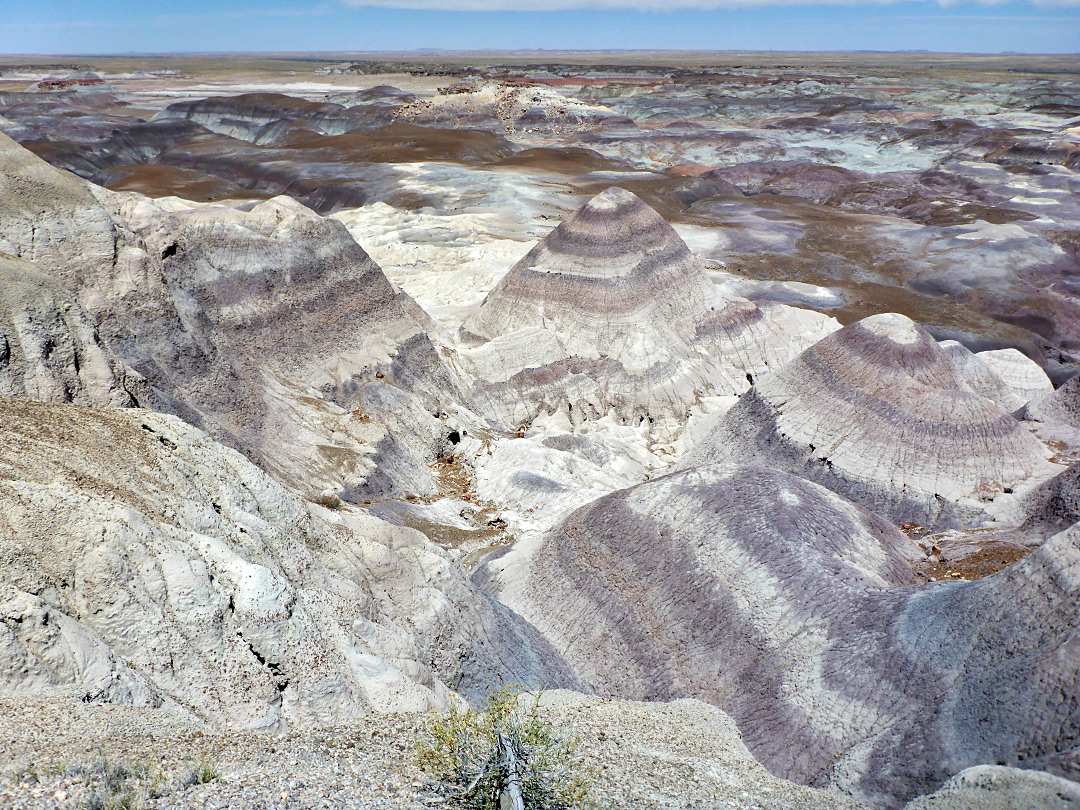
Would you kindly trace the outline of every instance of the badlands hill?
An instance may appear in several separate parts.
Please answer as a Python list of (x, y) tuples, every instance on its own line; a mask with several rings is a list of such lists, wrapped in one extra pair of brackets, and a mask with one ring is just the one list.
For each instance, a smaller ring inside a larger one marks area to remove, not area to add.
[(709, 462), (762, 462), (815, 481), (896, 521), (938, 526), (978, 521), (999, 495), (1011, 493), (1046, 468), (1047, 451), (1018, 420), (1000, 409), (996, 402), (974, 392), (946, 354), (927, 332), (902, 315), (884, 314), (864, 319), (824, 338), (787, 365), (757, 383), (684, 460), (683, 468)]
[(508, 426), (531, 420), (543, 411), (566, 409), (572, 422), (599, 418), (611, 410), (627, 421), (671, 419), (683, 424), (691, 406), (706, 394), (731, 395), (745, 390), (755, 375), (790, 358), (799, 349), (835, 328), (831, 319), (789, 307), (774, 307), (765, 311), (745, 299), (720, 297), (700, 263), (672, 227), (635, 195), (616, 186), (597, 195), (546, 236), (508, 272), (461, 327), (465, 338), (487, 341), (479, 348), (464, 354), (472, 375), (481, 379), (472, 396)]
[[(289, 198), (276, 198), (244, 211), (176, 205), (168, 208), (136, 195), (117, 194), (87, 185), (51, 167), (0, 134), (1, 249), (48, 272), (80, 302), (100, 336), (125, 367), (145, 381), (145, 405), (181, 417), (246, 454), (293, 485), (377, 495), (432, 491), (426, 464), (434, 458), (441, 438), (428, 416), (454, 388), (411, 303), (395, 291), (378, 268), (337, 222), (321, 218)], [(382, 412), (387, 420), (410, 421), (414, 427), (408, 440), (350, 420), (350, 411)]]
[(909, 561), (919, 554), (917, 545), (881, 518), (806, 480), (765, 468), (698, 466), (604, 497), (572, 514), (539, 543), (520, 546), (490, 561), (473, 577), (543, 632), (600, 693), (655, 701), (694, 696), (719, 706), (734, 717), (751, 752), (776, 774), (804, 783), (838, 786), (872, 804), (890, 806), (941, 783), (951, 773), (981, 762), (1019, 763), (1069, 776), (1074, 766), (1075, 685), (1080, 672), (1076, 633), (1080, 552), (1076, 527), (1057, 535), (1023, 562), (976, 583), (937, 583), (913, 589)]
[[(599, 794), (617, 807), (703, 806), (972, 808), (1070, 805), (1080, 793), (1080, 509), (1077, 508), (1076, 380), (1055, 388), (1043, 367), (1060, 376), (1071, 368), (1066, 264), (1053, 217), (1067, 218), (1067, 201), (1046, 203), (1039, 225), (1011, 226), (1010, 237), (1045, 262), (1001, 275), (960, 315), (958, 270), (942, 263), (918, 275), (914, 295), (877, 299), (876, 312), (860, 312), (834, 286), (753, 278), (731, 272), (747, 255), (796, 256), (829, 240), (811, 226), (895, 229), (898, 256), (917, 243), (913, 222), (930, 215), (919, 196), (901, 225), (881, 214), (891, 187), (908, 182), (868, 167), (810, 171), (805, 161), (741, 160), (739, 166), (664, 173), (641, 167), (650, 160), (714, 160), (718, 143), (742, 157), (777, 151), (765, 123), (719, 132), (702, 96), (699, 120), (640, 125), (613, 109), (663, 119), (665, 106), (693, 95), (697, 77), (648, 93), (581, 83), (579, 98), (560, 107), (565, 76), (538, 74), (543, 89), (450, 84), (437, 98), (381, 87), (316, 101), (267, 92), (161, 103), (137, 128), (99, 87), (93, 99), (72, 89), (5, 95), (0, 128), (0, 724), (13, 757), (42, 753), (39, 717), (57, 717), (64, 751), (91, 744), (129, 752), (131, 739), (213, 740), (234, 766), (216, 798), (211, 786), (163, 799), (180, 807), (225, 796), (237, 806), (263, 806), (288, 792), (312, 802), (389, 806), (367, 790), (391, 772), (405, 780), (390, 806), (426, 806), (442, 797), (410, 770), (417, 720), (399, 715), (479, 703), (502, 683), (559, 689), (542, 705), (553, 723), (579, 728), (600, 774)], [(183, 179), (190, 189), (214, 176), (216, 203), (102, 187), (61, 167), (104, 181), (118, 171)], [(952, 175), (919, 174), (928, 200), (933, 188), (972, 198), (949, 204), (969, 217), (988, 197)], [(837, 95), (820, 82), (800, 88), (798, 110), (831, 118)], [(356, 240), (379, 216), (410, 222), (394, 239)], [(48, 793), (28, 794), (37, 805), (77, 801), (63, 769)], [(938, 296), (923, 323), (879, 304)], [(934, 236), (986, 252), (985, 227)], [(520, 213), (512, 238), (487, 233), (480, 251), (475, 230)], [(791, 105), (733, 97), (733, 117)], [(882, 115), (886, 100), (847, 99), (849, 115)], [(1017, 302), (1017, 323), (979, 320), (1003, 301)], [(1065, 162), (1029, 182), (1069, 187)], [(429, 275), (424, 310), (403, 280)], [(349, 743), (357, 788), (333, 752)], [(1021, 143), (995, 140), (1011, 166)], [(468, 261), (432, 260), (434, 245)], [(889, 131), (931, 143), (933, 132)]]
[(474, 591), (451, 561), (418, 533), (360, 514), (342, 514), (306, 503), (239, 455), (175, 418), (140, 410), (95, 410), (3, 399), (0, 537), (5, 561), (3, 588), (4, 687), (40, 695), (62, 685), (74, 686), (89, 700), (143, 707), (170, 707), (199, 720), (236, 726), (280, 728), (338, 722), (370, 710), (420, 710), (447, 705), (449, 680), (464, 694), (483, 695), (492, 678), (560, 686), (578, 683), (555, 652), (508, 612)]

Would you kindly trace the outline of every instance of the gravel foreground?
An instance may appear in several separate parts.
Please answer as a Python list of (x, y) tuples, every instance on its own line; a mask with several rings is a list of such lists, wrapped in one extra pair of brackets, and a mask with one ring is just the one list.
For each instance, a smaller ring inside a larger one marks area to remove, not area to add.
[[(0, 695), (0, 757), (8, 764), (0, 775), (1, 808), (240, 808), (414, 808), (453, 807), (452, 799), (413, 763), (424, 716), (371, 714), (347, 725), (283, 733), (205, 729), (170, 712), (82, 702), (77, 696), (43, 700)], [(864, 805), (833, 793), (796, 785), (773, 777), (749, 755), (732, 721), (716, 708), (691, 700), (654, 704), (606, 700), (565, 692), (550, 692), (543, 695), (540, 713), (554, 728), (577, 737), (588, 768), (596, 774), (592, 794), (599, 808), (729, 808), (736, 810), (795, 808), (860, 808)]]

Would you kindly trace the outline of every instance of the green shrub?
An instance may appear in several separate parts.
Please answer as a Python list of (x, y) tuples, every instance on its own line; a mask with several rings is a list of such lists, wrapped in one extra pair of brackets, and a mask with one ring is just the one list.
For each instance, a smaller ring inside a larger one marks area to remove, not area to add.
[(82, 810), (141, 810), (145, 805), (132, 790), (128, 789), (118, 792), (96, 791), (82, 804)]
[(515, 795), (525, 810), (575, 810), (593, 807), (588, 798), (589, 776), (579, 764), (578, 742), (574, 739), (555, 733), (538, 716), (539, 693), (529, 702), (519, 700), (522, 690), (512, 687), (502, 689), (491, 696), (482, 711), (452, 709), (448, 714), (434, 716), (426, 723), (418, 748), (417, 764), (428, 773), (447, 784), (462, 806), (471, 810), (498, 810), (503, 806), (514, 807)]
[(181, 787), (188, 787), (200, 784), (206, 784), (220, 780), (220, 772), (218, 766), (214, 763), (204, 758), (199, 761), (198, 765), (192, 767), (180, 781)]
[(205, 784), (216, 781), (220, 778), (220, 773), (216, 764), (203, 759), (199, 764), (195, 770), (195, 780), (197, 784)]
[(321, 495), (312, 499), (313, 502), (326, 508), (336, 511), (342, 509), (342, 502), (338, 497), (331, 495)]
[(137, 810), (146, 806), (146, 800), (160, 797), (164, 780), (162, 770), (154, 765), (117, 763), (103, 759), (89, 764), (72, 766), (66, 768), (66, 775), (82, 777), (87, 785), (93, 789), (82, 806), (84, 810)]

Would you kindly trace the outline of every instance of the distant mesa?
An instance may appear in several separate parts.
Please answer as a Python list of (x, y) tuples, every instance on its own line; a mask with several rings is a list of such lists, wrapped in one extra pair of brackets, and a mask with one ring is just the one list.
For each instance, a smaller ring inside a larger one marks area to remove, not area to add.
[(823, 339), (773, 374), (762, 378), (682, 463), (683, 468), (715, 461), (751, 461), (795, 473), (819, 483), (895, 521), (942, 527), (976, 524), (984, 520), (995, 498), (1032, 480), (1052, 474), (1045, 449), (1018, 421), (991, 401), (971, 391), (938, 343), (921, 327), (900, 314), (885, 314), (868, 317)]
[(108, 85), (100, 75), (89, 71), (75, 72), (60, 76), (52, 76), (42, 79), (28, 87), (26, 92), (92, 91), (105, 92), (111, 92), (112, 88)]
[(489, 384), (480, 386), (479, 398), (487, 403), (509, 403), (517, 410), (500, 416), (521, 420), (533, 417), (539, 409), (571, 408), (573, 418), (599, 416), (613, 409), (626, 420), (682, 415), (701, 393), (735, 394), (747, 387), (749, 378), (790, 357), (834, 328), (835, 321), (816, 313), (784, 307), (764, 311), (745, 299), (721, 297), (686, 244), (664, 219), (630, 191), (612, 187), (599, 194), (552, 231), (505, 275), (461, 328), (464, 338), (483, 344), (472, 353), (473, 373)]
[(469, 78), (439, 90), (439, 95), (430, 99), (421, 99), (401, 109), (401, 120), (424, 126), (445, 127), (481, 130), (503, 134), (545, 133), (563, 136), (568, 132), (588, 130), (615, 116), (610, 109), (532, 82), (524, 86), (516, 86), (501, 80), (486, 80), (480, 77)]
[(910, 797), (933, 790), (954, 773), (971, 765), (999, 761), (1074, 778), (1080, 643), (1075, 631), (1080, 603), (1080, 525), (1056, 535), (1029, 557), (992, 576), (973, 582), (942, 582), (913, 587), (909, 560), (919, 549), (885, 520), (804, 479), (761, 467), (709, 465), (674, 473), (600, 498), (578, 509), (541, 539), (488, 557), (473, 579), (537, 627), (602, 696), (664, 701), (691, 696), (713, 703), (734, 717), (750, 751), (776, 775), (806, 784), (835, 787), (875, 807), (897, 807)]
[(306, 130), (335, 136), (358, 128), (368, 129), (392, 123), (393, 111), (403, 103), (400, 97), (387, 96), (384, 104), (367, 103), (348, 108), (338, 103), (316, 102), (277, 93), (265, 92), (180, 101), (171, 105), (156, 117), (155, 121), (180, 119), (195, 122), (214, 132), (258, 144), (278, 143), (294, 131)]
[(314, 71), (315, 75), (343, 75), (347, 74), (360, 75), (364, 75), (366, 71), (367, 66), (363, 64), (351, 63), (345, 63), (337, 64), (318, 68)]

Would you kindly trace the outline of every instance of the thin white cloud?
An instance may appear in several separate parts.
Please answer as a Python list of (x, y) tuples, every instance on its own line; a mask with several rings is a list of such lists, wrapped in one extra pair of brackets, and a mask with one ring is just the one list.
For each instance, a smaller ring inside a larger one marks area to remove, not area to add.
[[(900, 0), (523, 0), (418, 0), (340, 0), (346, 5), (354, 7), (375, 7), (416, 10), (482, 12), (527, 11), (620, 10), (655, 11), (698, 10), (824, 5), (874, 6), (891, 4)], [(1031, 5), (1037, 7), (1080, 7), (1080, 0), (1033, 0)], [(944, 7), (957, 5), (960, 0), (928, 0), (928, 4), (934, 4)], [(1002, 4), (1006, 0), (967, 0), (980, 5), (994, 6)]]
[(32, 22), (15, 22), (0, 20), (0, 30), (22, 31), (97, 28), (115, 29), (120, 26), (143, 25), (148, 24), (158, 26), (188, 25), (211, 22), (218, 20), (248, 20), (256, 18), (294, 17), (301, 18), (330, 14), (337, 8), (329, 0), (310, 7), (254, 9), (244, 11), (224, 10), (188, 13), (170, 13), (154, 14), (144, 18), (106, 19), (88, 20), (68, 19), (44, 20)]
[(188, 13), (183, 12), (156, 14), (150, 19), (156, 24), (188, 24), (218, 20), (287, 17), (305, 18), (332, 13), (333, 9), (329, 3), (324, 2), (312, 7), (250, 9), (242, 11), (236, 10), (222, 10)]

